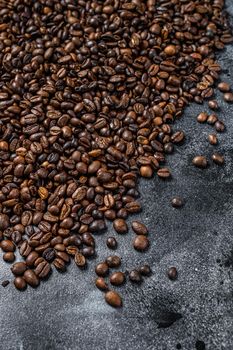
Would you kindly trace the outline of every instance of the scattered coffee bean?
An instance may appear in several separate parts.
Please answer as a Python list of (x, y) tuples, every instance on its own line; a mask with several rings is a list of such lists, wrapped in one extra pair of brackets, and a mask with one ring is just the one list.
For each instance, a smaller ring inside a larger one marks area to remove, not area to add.
[(108, 286), (106, 282), (103, 277), (98, 277), (97, 279), (96, 277), (95, 283), (96, 287), (101, 290), (108, 290)]
[(16, 277), (14, 280), (14, 284), (17, 289), (21, 290), (25, 290), (27, 286), (27, 284), (25, 280), (23, 279), (25, 278), (20, 277)]
[(133, 245), (136, 250), (141, 251), (145, 251), (149, 246), (149, 242), (148, 238), (144, 235), (137, 235), (133, 242)]
[(6, 280), (2, 282), (2, 286), (5, 287), (11, 282), (8, 280)]
[(39, 279), (33, 270), (28, 269), (28, 270), (25, 271), (23, 275), (23, 278), (26, 282), (28, 284), (32, 287), (37, 287), (39, 285), (40, 281)]
[(104, 277), (108, 274), (109, 270), (109, 268), (107, 264), (108, 263), (103, 262), (98, 264), (97, 264), (95, 268), (95, 271), (98, 276), (100, 276)]
[(233, 93), (231, 92), (227, 92), (225, 93), (224, 94), (224, 100), (228, 103), (233, 103)]
[(116, 239), (113, 237), (108, 237), (106, 241), (107, 247), (110, 249), (114, 249), (112, 250), (116, 249), (118, 244)]
[(217, 153), (215, 153), (212, 155), (212, 159), (214, 162), (215, 163), (219, 165), (223, 165), (224, 163), (224, 158), (221, 154)]
[(207, 121), (208, 115), (206, 112), (202, 112), (197, 116), (197, 120), (199, 123), (203, 123)]
[(208, 140), (211, 145), (217, 145), (218, 143), (218, 139), (216, 134), (209, 134), (208, 136)]
[(225, 124), (224, 123), (220, 121), (216, 121), (215, 126), (216, 131), (219, 132), (224, 132), (225, 130)]
[(218, 118), (215, 114), (212, 114), (208, 116), (207, 121), (207, 122), (209, 125), (213, 125), (217, 122)]
[(115, 272), (111, 274), (110, 278), (110, 282), (112, 285), (116, 285), (117, 286), (122, 285), (125, 281), (125, 274), (123, 272), (117, 271), (119, 272)]
[(133, 221), (131, 225), (134, 232), (139, 235), (146, 235), (148, 234), (148, 230), (146, 226), (142, 223), (138, 221)]
[(12, 252), (8, 252), (4, 254), (3, 255), (3, 260), (6, 262), (12, 263), (15, 259), (15, 254)]
[(213, 110), (217, 110), (219, 107), (218, 102), (215, 100), (210, 100), (208, 103), (209, 108)]
[(86, 259), (84, 255), (79, 252), (76, 252), (75, 255), (75, 259), (74, 257), (75, 262), (78, 267), (84, 267), (86, 264)]
[(120, 218), (116, 219), (115, 219), (113, 223), (113, 226), (116, 232), (120, 234), (124, 234), (128, 232), (128, 226), (125, 220)]
[(141, 283), (142, 281), (141, 273), (137, 270), (133, 269), (135, 270), (130, 271), (129, 276), (130, 281), (131, 281), (135, 283)]
[(171, 280), (176, 280), (177, 278), (178, 273), (176, 267), (170, 267), (167, 273), (168, 274), (168, 278)]
[(193, 158), (192, 163), (194, 165), (197, 167), (202, 168), (206, 168), (208, 164), (207, 160), (205, 156), (197, 156)]
[(139, 268), (139, 272), (142, 274), (140, 275), (146, 276), (150, 276), (152, 272), (150, 266), (146, 264), (147, 265), (143, 265)]
[(157, 171), (157, 175), (161, 178), (166, 179), (166, 178), (170, 178), (171, 176), (170, 170), (167, 168), (161, 168)]
[(222, 92), (229, 92), (231, 88), (229, 84), (225, 82), (222, 82), (218, 84), (218, 89)]
[(15, 245), (12, 243), (13, 242), (7, 239), (3, 240), (1, 243), (1, 247), (4, 252), (14, 252), (15, 250)]
[(23, 262), (16, 262), (16, 264), (15, 262), (11, 268), (12, 273), (15, 275), (23, 275), (27, 268), (27, 265)]
[(106, 292), (105, 295), (105, 300), (110, 306), (115, 307), (121, 307), (122, 305), (122, 300), (120, 295), (116, 292), (111, 290), (111, 291)]
[(107, 265), (111, 268), (115, 268), (120, 266), (121, 264), (121, 259), (120, 257), (116, 255), (111, 255), (113, 256), (108, 256), (106, 259), (106, 261)]
[(175, 208), (179, 208), (183, 206), (184, 204), (184, 202), (182, 198), (180, 197), (174, 197), (171, 201), (172, 206)]

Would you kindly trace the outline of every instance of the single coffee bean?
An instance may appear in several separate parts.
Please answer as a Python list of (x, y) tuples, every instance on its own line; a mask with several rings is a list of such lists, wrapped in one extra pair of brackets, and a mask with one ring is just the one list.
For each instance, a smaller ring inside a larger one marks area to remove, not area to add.
[(115, 219), (113, 223), (113, 226), (116, 232), (120, 234), (124, 234), (128, 232), (128, 226), (124, 219), (118, 218), (119, 219)]
[(215, 153), (212, 155), (212, 159), (214, 162), (215, 163), (219, 165), (223, 165), (224, 163), (224, 158), (221, 154), (217, 153)]
[(194, 165), (197, 167), (202, 168), (206, 168), (208, 164), (207, 160), (205, 156), (197, 156), (193, 158), (192, 163)]
[(53, 261), (53, 263), (52, 263), (58, 271), (63, 272), (66, 270), (66, 265), (63, 259), (59, 258), (55, 258)]
[(217, 122), (218, 118), (215, 114), (212, 114), (208, 116), (207, 121), (207, 122), (209, 125), (213, 125)]
[(142, 278), (140, 273), (139, 271), (134, 269), (135, 270), (130, 271), (129, 274), (129, 278), (131, 282), (136, 283), (140, 283), (142, 282)]
[(208, 140), (211, 145), (215, 145), (218, 144), (218, 139), (216, 134), (209, 134), (208, 136)]
[(231, 88), (230, 86), (231, 85), (225, 82), (222, 82), (218, 84), (218, 89), (222, 92), (229, 92)]
[(150, 276), (152, 272), (150, 266), (146, 264), (144, 265), (142, 265), (139, 269), (139, 273), (140, 271), (141, 275), (146, 276)]
[(106, 282), (103, 277), (98, 277), (97, 279), (96, 277), (95, 283), (96, 287), (101, 290), (105, 291), (108, 290), (108, 286)]
[(18, 276), (19, 275), (23, 275), (27, 268), (27, 265), (23, 262), (16, 262), (16, 264), (15, 262), (11, 268), (11, 270), (13, 274)]
[(199, 123), (203, 123), (207, 121), (208, 115), (206, 112), (202, 112), (197, 116), (197, 120)]
[(3, 255), (3, 260), (10, 263), (14, 261), (15, 259), (15, 254), (12, 252), (8, 252), (4, 254)]
[(39, 254), (35, 251), (33, 251), (27, 256), (26, 261), (27, 266), (32, 267), (34, 266), (34, 263), (39, 256)]
[(46, 278), (49, 274), (51, 270), (50, 264), (45, 260), (42, 257), (41, 259), (42, 261), (40, 263), (36, 264), (35, 270), (34, 271), (37, 276), (42, 279), (42, 278)]
[(100, 263), (96, 265), (95, 270), (96, 274), (99, 276), (105, 277), (108, 273), (109, 272), (109, 268), (107, 264), (104, 262), (102, 263)]
[(0, 213), (0, 230), (4, 231), (4, 230), (8, 228), (10, 222), (8, 216), (6, 214)]
[(178, 273), (176, 267), (170, 267), (168, 270), (167, 275), (168, 273), (168, 278), (171, 280), (176, 280), (177, 278)]
[(14, 280), (14, 284), (17, 289), (21, 290), (25, 290), (27, 286), (27, 284), (25, 280), (23, 279), (25, 278), (20, 277), (16, 277)]
[(111, 274), (110, 279), (110, 283), (117, 286), (122, 285), (125, 281), (125, 274), (123, 272), (117, 271), (119, 272), (115, 272)]
[(4, 252), (14, 252), (15, 250), (15, 245), (9, 240), (6, 239), (1, 242), (1, 247)]
[(161, 168), (157, 171), (157, 175), (161, 178), (166, 179), (166, 178), (170, 178), (171, 176), (170, 170), (167, 168)]
[(2, 282), (2, 286), (5, 287), (11, 282), (9, 280), (5, 280)]
[(208, 103), (209, 108), (213, 110), (217, 110), (219, 107), (218, 102), (215, 100), (210, 100)]
[(149, 246), (149, 242), (148, 238), (144, 235), (137, 235), (133, 242), (133, 245), (136, 250), (141, 251), (145, 251)]
[(225, 101), (228, 103), (233, 103), (233, 93), (231, 92), (227, 92), (223, 94), (225, 95), (223, 96)]
[(78, 267), (84, 267), (86, 264), (86, 259), (84, 255), (77, 251), (75, 255), (75, 259), (74, 257), (75, 262)]
[(36, 287), (40, 284), (40, 280), (39, 279), (33, 270), (28, 269), (28, 270), (25, 271), (23, 275), (24, 280), (32, 287)]
[(135, 233), (139, 235), (146, 235), (148, 234), (148, 230), (146, 226), (142, 223), (138, 221), (133, 221), (131, 225), (132, 228)]
[(153, 170), (152, 169), (149, 165), (144, 165), (146, 166), (141, 166), (140, 169), (140, 175), (143, 177), (147, 178), (151, 178), (153, 174)]
[(224, 132), (225, 130), (225, 124), (224, 123), (220, 121), (216, 121), (215, 126), (216, 131), (219, 132)]
[(120, 257), (116, 255), (111, 255), (113, 256), (108, 256), (106, 259), (106, 261), (107, 265), (111, 268), (115, 268), (120, 266), (121, 264), (121, 259)]
[(111, 290), (111, 291), (106, 292), (105, 296), (105, 300), (110, 306), (115, 307), (121, 307), (122, 305), (122, 300), (120, 295), (116, 292)]
[(175, 208), (179, 208), (183, 206), (184, 204), (184, 202), (182, 198), (180, 197), (174, 197), (171, 201), (172, 206)]
[(113, 237), (108, 237), (106, 241), (106, 244), (109, 249), (116, 249), (118, 244), (117, 245), (117, 240)]

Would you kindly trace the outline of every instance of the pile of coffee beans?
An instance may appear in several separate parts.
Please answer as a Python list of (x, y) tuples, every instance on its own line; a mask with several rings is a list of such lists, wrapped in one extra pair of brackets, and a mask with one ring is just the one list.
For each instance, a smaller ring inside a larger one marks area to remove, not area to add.
[[(210, 97), (209, 107), (215, 110), (219, 107), (213, 97), (215, 84), (218, 83), (226, 101), (232, 102), (233, 98), (228, 84), (219, 82), (220, 66), (215, 60), (214, 52), (232, 41), (224, 8), (224, 0), (67, 0), (0, 0), (0, 238), (5, 262), (15, 261), (15, 251), (18, 250), (24, 261), (17, 262), (12, 266), (15, 288), (37, 287), (42, 279), (47, 279), (53, 267), (63, 272), (72, 258), (80, 269), (87, 267), (88, 259), (96, 255), (95, 242), (99, 240), (97, 235), (106, 231), (106, 222), (111, 221), (117, 234), (126, 235), (129, 229), (127, 222), (128, 215), (142, 211), (137, 187), (139, 177), (151, 178), (154, 174), (164, 180), (171, 177), (171, 170), (164, 165), (166, 158), (185, 138), (183, 131), (173, 129), (172, 122), (183, 115), (185, 106), (192, 102), (201, 103)], [(120, 267), (121, 258), (114, 254), (96, 265), (96, 286), (106, 292), (105, 299), (110, 305), (117, 307), (122, 305), (121, 295), (109, 288), (105, 279), (111, 269)], [(136, 235), (131, 246), (141, 252), (149, 248), (148, 230), (142, 223), (134, 221), (131, 226)], [(151, 274), (148, 265), (131, 270), (128, 275), (131, 282), (142, 282), (142, 277)], [(121, 271), (111, 271), (109, 282), (113, 285), (122, 285), (126, 279), (126, 273)], [(216, 131), (223, 131), (224, 125), (213, 115), (208, 117), (205, 113), (197, 121), (215, 124)], [(199, 167), (206, 167), (207, 161), (204, 156), (196, 156), (192, 162)], [(109, 236), (105, 244), (111, 249), (117, 249), (117, 239)], [(223, 162), (223, 156), (216, 154), (211, 158), (219, 165)], [(183, 201), (178, 198), (172, 202), (175, 207), (181, 206)], [(215, 144), (217, 140), (216, 135), (209, 135), (209, 142)], [(173, 270), (169, 275), (176, 276)]]

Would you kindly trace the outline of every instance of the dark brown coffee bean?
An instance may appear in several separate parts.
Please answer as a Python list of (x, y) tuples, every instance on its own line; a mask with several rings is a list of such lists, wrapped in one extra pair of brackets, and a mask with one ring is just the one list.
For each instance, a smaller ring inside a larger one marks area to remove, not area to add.
[(49, 263), (43, 259), (44, 260), (40, 262), (36, 267), (34, 271), (36, 275), (40, 278), (46, 278), (50, 272), (51, 268)]
[(211, 145), (215, 145), (218, 144), (218, 139), (216, 134), (209, 134), (208, 136), (208, 140)]
[(148, 230), (144, 224), (138, 221), (133, 221), (131, 225), (134, 232), (139, 235), (146, 235), (148, 234)]
[(181, 142), (183, 141), (185, 136), (183, 131), (178, 131), (174, 133), (171, 137), (171, 141), (176, 144)]
[(117, 240), (113, 237), (108, 237), (106, 241), (106, 244), (109, 249), (116, 249), (118, 244), (117, 245)]
[(1, 247), (4, 252), (14, 252), (15, 250), (15, 246), (11, 241), (6, 239), (5, 241), (4, 239), (1, 243)]
[(84, 255), (79, 252), (76, 252), (75, 257), (74, 259), (77, 266), (80, 267), (84, 267), (86, 264), (86, 260)]
[(105, 291), (108, 290), (108, 286), (106, 282), (103, 277), (98, 277), (97, 279), (96, 277), (95, 283), (96, 287), (101, 290)]
[(12, 252), (6, 252), (8, 253), (4, 253), (3, 256), (3, 260), (6, 262), (12, 263), (15, 259), (15, 254)]
[(184, 202), (182, 198), (180, 197), (174, 197), (171, 201), (172, 206), (175, 208), (179, 208), (183, 206), (184, 204)]
[(197, 156), (193, 158), (192, 163), (194, 165), (197, 167), (202, 168), (206, 168), (208, 164), (207, 160), (205, 156)]
[(14, 284), (17, 289), (21, 290), (25, 290), (27, 286), (27, 284), (25, 280), (23, 279), (25, 278), (20, 277), (16, 277), (14, 280)]
[(178, 275), (178, 273), (176, 267), (170, 267), (167, 273), (168, 274), (168, 278), (171, 280), (176, 280)]
[(0, 213), (0, 230), (2, 230), (2, 231), (8, 228), (9, 224), (9, 219), (7, 215), (2, 213)]
[(224, 132), (225, 130), (225, 124), (224, 123), (220, 121), (216, 121), (215, 126), (216, 131), (219, 132)]
[(39, 256), (39, 254), (37, 252), (33, 251), (27, 256), (26, 261), (27, 266), (32, 267), (34, 266), (34, 263)]
[(65, 260), (63, 260), (60, 258), (56, 258), (53, 260), (53, 264), (58, 271), (63, 272), (66, 270), (66, 265), (64, 261)]
[(123, 272), (117, 271), (119, 272), (115, 272), (110, 275), (110, 283), (117, 286), (122, 285), (125, 281), (125, 274)]
[(218, 102), (215, 100), (210, 100), (208, 103), (209, 108), (213, 110), (217, 110), (219, 107)]
[(124, 219), (118, 218), (119, 219), (115, 219), (113, 223), (113, 226), (116, 232), (120, 234), (124, 234), (128, 232), (128, 226)]
[(134, 248), (139, 251), (145, 251), (149, 246), (149, 242), (148, 238), (144, 235), (137, 235), (134, 240), (133, 243)]
[(231, 92), (227, 92), (225, 93), (224, 94), (224, 100), (228, 103), (233, 103), (233, 93)]
[(219, 165), (223, 165), (224, 163), (224, 158), (221, 154), (217, 153), (215, 153), (212, 155), (212, 159), (214, 162), (215, 163)]
[(197, 116), (197, 120), (199, 123), (203, 123), (207, 121), (208, 115), (206, 112), (202, 112)]
[(37, 276), (33, 270), (28, 269), (28, 270), (25, 271), (23, 275), (24, 280), (32, 287), (37, 287), (40, 283), (40, 281)]
[(135, 270), (130, 271), (129, 276), (130, 281), (134, 283), (140, 283), (142, 282), (142, 278), (140, 273), (139, 271), (134, 269)]
[(9, 285), (10, 281), (8, 280), (6, 280), (1, 283), (3, 287), (7, 287), (5, 286)]
[(218, 84), (218, 89), (222, 92), (229, 92), (231, 88), (229, 84), (225, 82), (222, 82)]
[(170, 178), (171, 176), (170, 170), (167, 168), (160, 168), (157, 172), (157, 174), (160, 178), (165, 179)]
[(121, 307), (122, 305), (122, 300), (120, 295), (116, 292), (111, 290), (111, 291), (106, 292), (105, 296), (105, 300), (110, 306), (115, 307)]
[(143, 265), (139, 268), (139, 272), (142, 274), (140, 275), (146, 276), (150, 276), (152, 272), (150, 266), (146, 264), (147, 265)]
[(16, 264), (15, 262), (11, 268), (12, 273), (15, 275), (23, 275), (27, 268), (27, 265), (23, 262), (17, 262)]
[(102, 263), (100, 263), (96, 265), (95, 270), (96, 274), (99, 276), (105, 277), (108, 273), (109, 271), (108, 265), (104, 262)]
[(115, 268), (120, 266), (121, 264), (121, 259), (120, 257), (116, 255), (111, 255), (113, 256), (108, 256), (106, 259), (106, 261), (107, 265), (111, 268)]

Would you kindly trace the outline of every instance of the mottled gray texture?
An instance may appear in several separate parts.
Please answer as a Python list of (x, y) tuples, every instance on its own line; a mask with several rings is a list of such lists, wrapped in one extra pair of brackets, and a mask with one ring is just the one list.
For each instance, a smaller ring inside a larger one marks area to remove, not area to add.
[[(193, 350), (198, 339), (204, 341), (208, 350), (233, 350), (233, 301), (232, 266), (227, 267), (223, 266), (233, 248), (233, 163), (233, 149), (232, 145), (233, 127), (232, 119), (233, 107), (220, 100), (221, 111), (219, 114), (226, 124), (227, 132), (219, 135), (220, 143), (215, 149), (225, 154), (226, 164), (223, 168), (211, 164), (207, 170), (200, 170), (190, 165), (192, 157), (202, 153), (210, 156), (214, 149), (205, 139), (213, 127), (196, 123), (196, 115), (205, 107), (195, 105), (186, 110), (185, 115), (173, 128), (185, 130), (187, 136), (185, 144), (177, 148), (175, 154), (169, 157), (169, 164), (172, 170), (173, 178), (171, 182), (163, 182), (156, 177), (150, 181), (142, 181), (140, 186), (144, 211), (138, 217), (149, 226), (152, 245), (147, 255), (132, 251), (131, 244), (133, 233), (119, 237), (119, 253), (123, 258), (123, 269), (137, 266), (142, 262), (149, 262), (153, 268), (153, 276), (147, 280), (139, 287), (128, 284), (120, 289), (124, 299), (124, 307), (119, 310), (113, 309), (104, 302), (102, 293), (93, 286), (95, 261), (90, 263), (88, 272), (82, 272), (72, 264), (66, 274), (59, 274), (55, 271), (49, 281), (41, 284), (37, 290), (29, 288), (23, 293), (16, 290), (12, 284), (4, 288), (0, 287), (0, 318), (1, 322), (0, 349), (21, 350), (41, 349), (62, 350), (75, 349), (84, 350), (173, 350), (179, 342), (184, 350)], [(233, 47), (229, 46), (219, 59), (224, 68), (224, 78), (231, 83), (233, 75)], [(109, 251), (105, 246), (105, 238), (114, 232), (110, 227), (108, 233), (97, 238), (98, 250), (97, 262), (106, 257)], [(180, 313), (183, 317), (167, 328), (158, 328), (158, 323), (166, 319), (168, 311)], [(180, 210), (173, 209), (170, 204), (170, 199), (175, 195), (183, 196), (186, 200), (184, 208)], [(178, 266), (179, 278), (174, 282), (169, 281), (166, 275), (167, 268), (173, 265)], [(10, 277), (9, 265), (1, 263), (1, 281)], [(228, 0), (229, 8), (233, 16), (233, 5)]]

